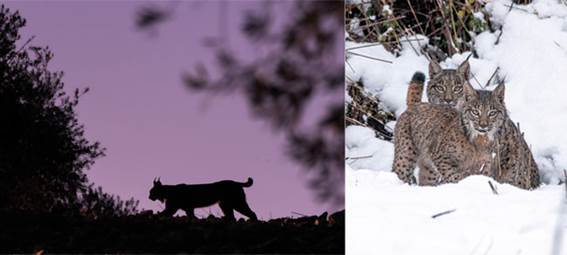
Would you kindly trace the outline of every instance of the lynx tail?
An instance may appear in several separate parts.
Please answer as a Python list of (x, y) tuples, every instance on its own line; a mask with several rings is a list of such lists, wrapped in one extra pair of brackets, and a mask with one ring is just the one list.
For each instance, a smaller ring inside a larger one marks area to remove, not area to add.
[(406, 104), (408, 107), (414, 104), (421, 102), (425, 78), (425, 75), (421, 72), (417, 71), (419, 72), (415, 72), (409, 84), (406, 99)]
[(245, 187), (249, 187), (253, 185), (253, 180), (250, 176), (245, 183), (242, 183), (242, 186)]

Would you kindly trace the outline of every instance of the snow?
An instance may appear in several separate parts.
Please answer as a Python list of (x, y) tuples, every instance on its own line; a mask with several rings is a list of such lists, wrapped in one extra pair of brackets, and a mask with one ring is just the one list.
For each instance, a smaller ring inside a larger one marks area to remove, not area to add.
[[(417, 56), (414, 50), (410, 47), (404, 47), (401, 52), (399, 57), (396, 57), (385, 49), (382, 45), (363, 43), (356, 43), (347, 41), (345, 46), (347, 50), (347, 63), (345, 69), (346, 78), (354, 81), (361, 80), (369, 91), (379, 97), (390, 111), (394, 112), (398, 115), (405, 111), (405, 95), (409, 80), (415, 71), (427, 72), (428, 62), (426, 58), (422, 56)], [(373, 60), (359, 55), (362, 55), (387, 61), (393, 61), (391, 63)], [(368, 46), (363, 48), (349, 49), (362, 46)]]
[[(346, 254), (539, 254), (550, 254), (555, 247), (557, 254), (565, 254), (567, 250), (567, 203), (563, 186), (557, 185), (545, 185), (533, 191), (526, 191), (507, 184), (500, 184), (485, 176), (471, 176), (456, 184), (447, 184), (435, 187), (410, 186), (401, 182), (393, 172), (365, 170), (354, 170), (347, 165), (346, 176), (347, 211), (346, 224)], [(493, 194), (488, 184), (489, 179), (497, 187), (498, 195)], [(455, 211), (435, 218), (431, 216), (449, 210)]]
[[(567, 254), (567, 202), (564, 185), (557, 185), (564, 180), (562, 171), (567, 168), (567, 37), (567, 6), (556, 0), (534, 0), (530, 5), (515, 5), (511, 10), (511, 0), (489, 0), (485, 9), (496, 31), (480, 33), (474, 37), (474, 46), (479, 58), (469, 58), (472, 74), (470, 82), (476, 89), (483, 88), (496, 69), (506, 82), (505, 103), (512, 121), (518, 123), (539, 167), (542, 186), (532, 191), (526, 191), (507, 184), (501, 184), (484, 176), (471, 176), (458, 183), (431, 187), (412, 186), (402, 183), (391, 170), (394, 149), (392, 143), (375, 138), (371, 129), (350, 125), (346, 130), (346, 201), (347, 213), (346, 236), (347, 254)], [(347, 54), (346, 76), (352, 80), (361, 80), (370, 93), (379, 98), (387, 109), (399, 116), (405, 109), (407, 87), (414, 72), (420, 71), (428, 75), (428, 59), (414, 51), (427, 44), (427, 37), (419, 36), (424, 41), (418, 45), (405, 41), (400, 51), (393, 54), (376, 44), (346, 42)], [(440, 64), (444, 68), (455, 68), (470, 55), (470, 51), (451, 56)], [(499, 195), (493, 194), (488, 184), (489, 180), (497, 186)], [(454, 212), (432, 219), (432, 215), (456, 208)], [(385, 60), (391, 63), (369, 59), (359, 55)], [(393, 129), (396, 122), (391, 122), (386, 125)], [(486, 89), (493, 89), (495, 84), (490, 84)], [(563, 244), (562, 248), (553, 244)]]
[(348, 153), (346, 155), (347, 163), (356, 168), (367, 168), (372, 167), (385, 170), (390, 169), (393, 161), (394, 153), (393, 144), (379, 139), (374, 139), (374, 131), (369, 128), (358, 126), (350, 126), (345, 129), (346, 145)]

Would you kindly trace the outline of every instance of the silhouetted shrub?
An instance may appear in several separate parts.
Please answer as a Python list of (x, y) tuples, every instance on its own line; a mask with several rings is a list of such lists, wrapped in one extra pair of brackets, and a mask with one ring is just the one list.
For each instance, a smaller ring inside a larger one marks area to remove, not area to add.
[[(85, 171), (93, 164), (95, 159), (104, 155), (104, 150), (98, 142), (88, 141), (84, 135), (84, 128), (78, 121), (75, 111), (80, 96), (89, 90), (76, 90), (70, 96), (65, 93), (62, 80), (63, 72), (53, 72), (47, 69), (53, 55), (47, 47), (30, 46), (30, 39), (17, 49), (16, 43), (20, 38), (19, 29), (25, 26), (26, 22), (17, 12), (13, 13), (2, 5), (0, 9), (0, 177), (0, 209), (42, 212), (78, 213), (80, 208), (88, 208), (92, 211), (97, 210), (104, 215), (112, 214), (119, 215), (127, 214), (135, 210), (135, 202), (122, 202), (119, 198), (105, 194), (99, 189), (93, 189), (88, 183)], [(88, 202), (83, 207), (82, 202)]]

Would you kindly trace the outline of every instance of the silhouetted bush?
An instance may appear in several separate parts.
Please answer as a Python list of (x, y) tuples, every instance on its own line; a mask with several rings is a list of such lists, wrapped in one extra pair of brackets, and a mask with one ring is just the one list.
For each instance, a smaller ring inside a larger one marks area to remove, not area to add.
[(2, 5), (0, 9), (0, 175), (0, 209), (9, 210), (19, 210), (39, 212), (79, 213), (80, 209), (103, 215), (115, 214), (120, 215), (131, 213), (136, 205), (134, 201), (123, 202), (119, 198), (105, 194), (99, 189), (89, 186), (85, 171), (93, 164), (94, 160), (104, 155), (104, 150), (98, 142), (88, 141), (84, 135), (84, 128), (78, 121), (75, 111), (80, 96), (86, 93), (88, 89), (74, 91), (72, 95), (66, 95), (62, 80), (63, 72), (53, 72), (47, 69), (53, 55), (47, 47), (30, 46), (31, 39), (24, 43), (21, 47), (17, 48), (16, 43), (20, 38), (19, 29), (25, 26), (26, 22), (17, 12), (13, 13)]

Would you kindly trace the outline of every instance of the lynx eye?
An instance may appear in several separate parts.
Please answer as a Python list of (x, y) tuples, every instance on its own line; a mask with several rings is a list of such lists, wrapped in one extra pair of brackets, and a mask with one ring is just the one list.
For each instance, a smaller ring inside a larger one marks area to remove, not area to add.
[(470, 111), (471, 113), (474, 117), (478, 117), (480, 114), (480, 112), (478, 110), (474, 109)]
[(489, 112), (489, 117), (495, 117), (498, 113), (499, 112), (493, 110)]
[(440, 86), (435, 86), (435, 89), (440, 92), (442, 92), (446, 89), (444, 87)]
[(463, 90), (462, 86), (457, 86), (453, 88), (453, 91), (459, 93)]

